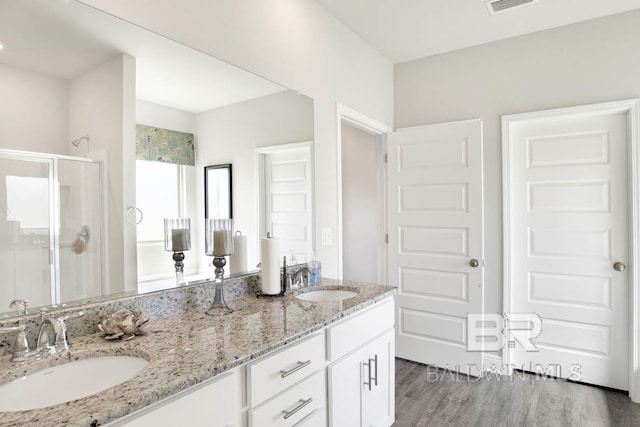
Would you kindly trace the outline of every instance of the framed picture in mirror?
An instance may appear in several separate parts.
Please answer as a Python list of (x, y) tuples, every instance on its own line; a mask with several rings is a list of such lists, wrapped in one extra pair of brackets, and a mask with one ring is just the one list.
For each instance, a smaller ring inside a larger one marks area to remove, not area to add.
[(205, 169), (205, 218), (220, 219), (231, 219), (233, 211), (232, 198), (232, 164), (208, 165)]

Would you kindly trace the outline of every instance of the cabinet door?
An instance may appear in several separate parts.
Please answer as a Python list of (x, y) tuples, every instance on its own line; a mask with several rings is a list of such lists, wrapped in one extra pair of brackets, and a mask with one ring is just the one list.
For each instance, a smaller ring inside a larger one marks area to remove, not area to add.
[[(387, 427), (393, 424), (395, 416), (395, 389), (394, 330), (389, 330), (385, 334), (368, 344), (366, 358), (363, 364), (362, 415), (362, 426), (369, 427)], [(363, 383), (371, 382), (371, 387)], [(371, 370), (369, 375), (369, 365)]]
[(170, 427), (183, 425), (220, 427), (241, 426), (240, 414), (241, 408), (241, 391), (239, 374), (235, 370), (225, 374), (211, 382), (190, 388), (185, 391), (151, 406), (109, 425), (114, 427), (118, 426), (137, 427)]
[(361, 420), (362, 361), (366, 359), (366, 353), (364, 349), (359, 349), (341, 359), (341, 360), (328, 367), (329, 397), (329, 425), (333, 427), (360, 426)]

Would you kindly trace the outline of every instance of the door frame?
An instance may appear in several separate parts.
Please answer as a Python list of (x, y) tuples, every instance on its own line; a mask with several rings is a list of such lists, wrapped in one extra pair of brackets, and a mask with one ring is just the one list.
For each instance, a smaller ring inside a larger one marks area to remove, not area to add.
[(310, 170), (311, 190), (309, 203), (311, 204), (310, 208), (311, 212), (311, 224), (308, 225), (311, 227), (311, 251), (317, 250), (315, 242), (315, 166), (313, 145), (313, 141), (298, 142), (259, 147), (255, 148), (256, 158), (256, 187), (258, 190), (256, 194), (257, 200), (258, 213), (256, 227), (259, 237), (256, 241), (257, 249), (259, 254), (260, 238), (266, 236), (265, 223), (265, 211), (266, 207), (265, 194), (264, 169), (264, 161), (266, 155), (289, 150), (305, 148), (309, 150), (310, 162), (309, 166)]
[(387, 283), (387, 262), (388, 258), (385, 237), (387, 233), (387, 187), (386, 164), (383, 160), (386, 153), (386, 134), (393, 129), (388, 126), (341, 104), (336, 104), (336, 153), (337, 175), (337, 249), (338, 253), (337, 278), (343, 280), (343, 219), (342, 188), (343, 183), (342, 176), (342, 125), (343, 121), (363, 131), (376, 136), (376, 155), (378, 159), (377, 183), (378, 187), (378, 222), (377, 233), (379, 246), (378, 257), (378, 283)]
[[(640, 231), (640, 147), (640, 99), (626, 100), (516, 114), (502, 116), (502, 159), (503, 205), (503, 313), (509, 313), (513, 305), (513, 253), (514, 239), (512, 231), (514, 226), (511, 217), (513, 210), (512, 199), (513, 189), (512, 178), (513, 170), (511, 146), (512, 142), (510, 136), (514, 125), (525, 121), (556, 117), (586, 117), (598, 115), (624, 113), (627, 117), (628, 188), (629, 229), (630, 235), (628, 268), (629, 266), (629, 339), (629, 395), (633, 402), (640, 402)], [(511, 376), (513, 369), (511, 365), (514, 358), (513, 350), (504, 349), (502, 353), (502, 362)]]

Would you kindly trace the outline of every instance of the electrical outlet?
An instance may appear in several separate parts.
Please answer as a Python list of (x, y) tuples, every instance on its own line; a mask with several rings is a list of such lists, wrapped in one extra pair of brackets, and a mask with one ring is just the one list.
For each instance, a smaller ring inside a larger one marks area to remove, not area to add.
[(322, 246), (328, 246), (332, 245), (333, 238), (332, 234), (332, 230), (331, 227), (323, 227), (322, 230), (321, 242)]

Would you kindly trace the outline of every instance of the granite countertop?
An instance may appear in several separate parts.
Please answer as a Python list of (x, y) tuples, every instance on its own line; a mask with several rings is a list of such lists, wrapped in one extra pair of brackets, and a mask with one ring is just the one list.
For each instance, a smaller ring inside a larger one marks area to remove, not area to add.
[(0, 426), (96, 426), (105, 424), (237, 366), (252, 360), (309, 334), (394, 294), (394, 287), (328, 279), (322, 279), (321, 283), (307, 290), (340, 288), (357, 292), (358, 296), (341, 301), (315, 302), (303, 301), (290, 295), (280, 298), (257, 298), (251, 294), (227, 302), (235, 311), (231, 315), (218, 317), (205, 315), (206, 307), (196, 307), (179, 314), (152, 320), (143, 327), (147, 334), (128, 341), (105, 341), (101, 333), (69, 338), (73, 346), (68, 351), (42, 359), (19, 363), (11, 363), (8, 356), (0, 359), (0, 385), (48, 366), (59, 365), (70, 361), (99, 356), (124, 355), (144, 357), (150, 364), (130, 380), (95, 395), (67, 403), (42, 409), (10, 413), (0, 413)]

